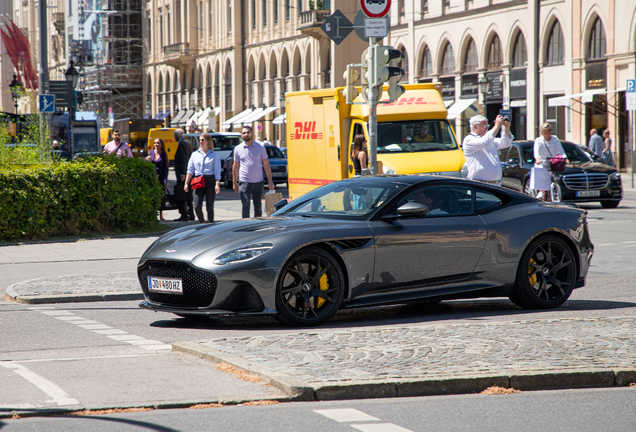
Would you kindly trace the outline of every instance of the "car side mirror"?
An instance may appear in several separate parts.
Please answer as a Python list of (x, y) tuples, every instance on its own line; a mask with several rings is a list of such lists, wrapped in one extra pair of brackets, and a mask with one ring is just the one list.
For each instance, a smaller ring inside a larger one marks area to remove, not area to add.
[(386, 220), (391, 220), (400, 218), (405, 217), (424, 217), (429, 212), (429, 208), (422, 204), (414, 202), (410, 202), (404, 204), (397, 209), (397, 215), (387, 215), (382, 217), (381, 219)]
[(275, 211), (277, 211), (281, 209), (287, 205), (288, 204), (288, 200), (287, 202), (286, 198), (275, 203), (274, 206)]
[(521, 165), (520, 160), (517, 158), (511, 158), (509, 159), (508, 159), (507, 163), (518, 167)]

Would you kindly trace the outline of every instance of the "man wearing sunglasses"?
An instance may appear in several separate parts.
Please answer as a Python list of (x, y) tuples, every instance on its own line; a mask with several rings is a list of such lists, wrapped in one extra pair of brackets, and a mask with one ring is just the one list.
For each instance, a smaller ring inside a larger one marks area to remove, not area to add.
[(263, 172), (264, 170), (268, 180), (268, 186), (270, 190), (274, 190), (275, 186), (272, 180), (272, 176), (267, 154), (265, 148), (260, 144), (253, 141), (253, 133), (252, 128), (246, 125), (242, 129), (241, 136), (244, 142), (238, 145), (234, 150), (234, 162), (232, 170), (234, 191), (240, 195), (242, 206), (242, 218), (250, 218), (250, 201), (254, 202), (254, 217), (262, 217), (262, 198), (264, 185), (263, 178)]

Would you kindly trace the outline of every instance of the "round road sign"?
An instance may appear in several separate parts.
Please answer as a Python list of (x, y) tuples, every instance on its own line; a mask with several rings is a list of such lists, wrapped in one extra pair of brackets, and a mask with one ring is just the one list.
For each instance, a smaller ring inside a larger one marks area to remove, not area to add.
[(360, 0), (361, 8), (365, 15), (369, 17), (375, 18), (384, 17), (388, 12), (390, 8), (391, 4), (391, 0)]

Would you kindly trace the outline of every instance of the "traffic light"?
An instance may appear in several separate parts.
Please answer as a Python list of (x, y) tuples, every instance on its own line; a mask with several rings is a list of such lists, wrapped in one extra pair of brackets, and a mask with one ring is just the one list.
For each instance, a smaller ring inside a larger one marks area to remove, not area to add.
[[(402, 73), (398, 76), (394, 76), (388, 79), (388, 91), (387, 91), (389, 98), (389, 102), (393, 102), (398, 99), (401, 95), (405, 93), (405, 88), (398, 84), (398, 83), (402, 76)], [(390, 66), (397, 66), (400, 60), (394, 59), (390, 62)]]
[(368, 101), (368, 85), (369, 81), (368, 58), (368, 48), (363, 51), (361, 58), (361, 62), (363, 65), (361, 68), (361, 96), (365, 102)]
[(354, 87), (354, 83), (358, 80), (359, 76), (358, 71), (353, 67), (348, 64), (346, 70), (344, 74), (344, 78), (346, 83), (344, 93), (347, 104), (352, 104), (355, 99), (359, 94), (358, 90)]

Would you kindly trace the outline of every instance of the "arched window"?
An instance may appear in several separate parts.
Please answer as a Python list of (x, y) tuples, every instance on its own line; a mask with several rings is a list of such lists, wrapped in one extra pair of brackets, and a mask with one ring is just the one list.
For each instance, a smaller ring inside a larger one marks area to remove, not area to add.
[(232, 72), (231, 65), (228, 61), (225, 72), (225, 104), (226, 110), (232, 110)]
[(203, 70), (199, 68), (199, 81), (198, 92), (197, 97), (198, 105), (202, 107), (203, 105), (203, 93), (204, 81)]
[(467, 49), (464, 64), (464, 72), (467, 73), (476, 72), (478, 67), (478, 57), (476, 47), (474, 42), (475, 41), (471, 39)]
[(499, 38), (496, 34), (492, 39), (489, 48), (487, 70), (500, 70), (502, 65), (502, 50), (501, 43)]
[(400, 80), (400, 82), (404, 82), (408, 83), (409, 79), (408, 59), (408, 55), (404, 47), (403, 46), (400, 50), (402, 54), (402, 58), (398, 66), (400, 67), (404, 70), (404, 74)]
[(159, 112), (163, 112), (163, 90), (164, 92), (163, 85), (163, 79), (161, 75), (159, 77), (157, 89), (157, 102), (158, 110)]
[(166, 90), (165, 95), (166, 93), (166, 101), (165, 110), (166, 112), (171, 111), (173, 110), (172, 105), (171, 79), (169, 75), (168, 75), (165, 82)]
[(550, 32), (548, 41), (547, 62), (548, 65), (555, 65), (564, 63), (564, 41), (562, 32), (561, 27), (558, 21), (555, 21)]
[(206, 84), (207, 104), (208, 108), (213, 106), (212, 93), (212, 70), (210, 66), (208, 66)]
[(513, 67), (517, 68), (518, 67), (527, 67), (527, 51), (525, 41), (523, 35), (520, 31), (516, 38), (513, 51)]
[(432, 59), (430, 49), (426, 47), (423, 54), (422, 61), (420, 77), (422, 78), (426, 78), (431, 76), (433, 72), (432, 67)]
[(588, 59), (592, 60), (597, 59), (601, 59), (605, 58), (606, 46), (606, 41), (603, 26), (601, 20), (597, 17), (592, 29), (592, 31), (590, 35), (588, 53)]
[(442, 64), (442, 68), (441, 75), (453, 75), (455, 68), (455, 64), (454, 53), (451, 45), (448, 42), (444, 50)]

